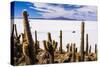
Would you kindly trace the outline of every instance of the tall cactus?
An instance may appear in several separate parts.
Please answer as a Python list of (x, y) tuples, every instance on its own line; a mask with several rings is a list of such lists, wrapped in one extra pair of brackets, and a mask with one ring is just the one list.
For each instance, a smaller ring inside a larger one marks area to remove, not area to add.
[(89, 48), (89, 53), (91, 53), (91, 44)]
[(40, 43), (41, 42), (37, 41), (37, 49), (40, 49)]
[[(35, 54), (36, 56), (35, 51), (35, 47), (32, 37), (29, 24), (27, 11), (23, 11), (23, 24), (25, 33), (26, 37), (25, 35), (26, 38), (28, 47), (27, 47), (29, 55), (28, 53), (28, 55), (30, 63), (28, 64), (35, 64), (36, 62), (35, 63), (36, 58)], [(24, 44), (23, 45), (24, 47)], [(27, 60), (26, 59), (26, 61), (27, 61)]]
[(56, 43), (54, 39), (52, 42), (51, 35), (52, 34), (48, 33), (48, 41), (45, 40), (43, 41), (45, 50), (49, 53), (50, 61), (50, 63), (54, 63), (54, 51), (56, 50), (57, 46), (57, 41)]
[(13, 66), (15, 62), (14, 61), (14, 48), (13, 50), (14, 46), (14, 24), (12, 25), (11, 34), (11, 63)]
[(86, 34), (86, 55), (88, 55), (88, 34)]
[(97, 44), (95, 44), (95, 53), (97, 53)]
[(72, 62), (75, 62), (76, 61), (75, 52), (75, 42), (72, 46)]
[(97, 44), (95, 44), (95, 49), (96, 59), (97, 61)]
[(38, 47), (37, 36), (37, 31), (35, 29), (35, 51), (36, 55), (38, 52), (38, 48), (36, 47)]
[(62, 30), (60, 30), (60, 45), (59, 50), (61, 54), (62, 52)]
[(81, 57), (81, 61), (84, 61), (84, 36), (85, 30), (84, 32), (85, 28), (84, 30), (85, 26), (85, 23), (83, 21), (81, 24), (81, 45), (80, 49)]
[(19, 43), (20, 43), (20, 39), (21, 35), (18, 35), (16, 24), (14, 24), (15, 36), (16, 42)]

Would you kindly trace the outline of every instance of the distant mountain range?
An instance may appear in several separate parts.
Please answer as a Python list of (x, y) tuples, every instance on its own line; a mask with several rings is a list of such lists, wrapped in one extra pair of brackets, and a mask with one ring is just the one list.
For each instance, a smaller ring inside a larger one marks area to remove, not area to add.
[[(35, 19), (48, 20), (77, 20), (79, 19), (74, 19), (61, 17), (56, 17), (54, 18), (28, 18), (31, 19)], [(16, 18), (12, 17), (10, 18), (13, 19), (24, 19), (21, 17), (14, 17)]]

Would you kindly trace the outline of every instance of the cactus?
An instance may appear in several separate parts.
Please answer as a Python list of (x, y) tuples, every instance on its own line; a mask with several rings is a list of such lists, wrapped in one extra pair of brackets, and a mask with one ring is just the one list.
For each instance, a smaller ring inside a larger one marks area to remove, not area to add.
[(76, 54), (78, 50), (77, 49), (76, 47), (75, 50)]
[(70, 52), (72, 52), (72, 44), (71, 42), (70, 48)]
[(35, 51), (36, 55), (38, 52), (38, 48), (36, 47), (38, 47), (37, 38), (37, 31), (35, 29)]
[(70, 44), (68, 43), (66, 47), (67, 48), (67, 52), (70, 52)]
[(97, 61), (97, 44), (95, 44), (95, 49), (96, 59)]
[(43, 41), (44, 49), (47, 50), (49, 50), (47, 48), (47, 44), (46, 40)]
[(13, 66), (14, 62), (14, 50), (13, 52), (14, 48), (13, 50), (14, 46), (14, 24), (12, 25), (11, 36), (11, 63)]
[(95, 44), (95, 54), (97, 54), (97, 44)]
[(49, 53), (50, 61), (50, 63), (54, 63), (54, 51), (56, 50), (58, 42), (57, 44), (57, 41), (56, 43), (54, 39), (52, 42), (51, 35), (52, 34), (48, 33), (48, 41), (44, 40), (43, 42), (45, 50)]
[(60, 45), (59, 50), (61, 54), (62, 52), (62, 30), (60, 30)]
[(75, 52), (75, 44), (76, 43), (72, 44), (72, 62), (75, 62), (76, 61)]
[[(26, 33), (24, 33), (27, 41), (26, 45), (27, 44), (27, 49), (29, 54), (28, 55), (30, 63), (27, 64), (35, 64), (36, 62), (35, 63), (36, 57), (35, 48), (34, 41), (33, 41), (31, 33), (29, 24), (27, 11), (23, 11), (23, 18), (24, 32)], [(25, 47), (25, 44), (23, 44), (24, 45)], [(26, 59), (26, 61), (27, 61), (27, 60)]]
[(53, 44), (54, 52), (56, 50), (58, 43), (54, 40), (53, 39)]
[(84, 32), (85, 28), (84, 30), (85, 26), (85, 23), (83, 21), (81, 24), (81, 44), (80, 49), (81, 57), (81, 61), (84, 61), (84, 34), (85, 30)]
[(40, 49), (40, 43), (41, 42), (37, 41), (37, 49)]
[(47, 41), (43, 41), (45, 50), (49, 53), (50, 61), (50, 63), (54, 63), (54, 52), (57, 47), (57, 44), (53, 44)]
[[(18, 35), (17, 31), (16, 24), (13, 24), (11, 35), (11, 37), (14, 37), (12, 38), (16, 40), (13, 42), (20, 43), (20, 39), (21, 35)], [(14, 33), (15, 31), (15, 35)]]
[(86, 34), (86, 55), (88, 55), (88, 34)]
[[(21, 57), (21, 53), (22, 53), (22, 46), (20, 42), (20, 37), (21, 37), (21, 35), (18, 35), (17, 31), (16, 24), (13, 24), (13, 27), (12, 27), (12, 32), (11, 32), (11, 50), (12, 52), (11, 53), (14, 53), (11, 55), (12, 56), (12, 58), (16, 57), (17, 58)], [(15, 64), (16, 65), (17, 62), (16, 62), (16, 60), (13, 59), (11, 59), (13, 62), (11, 62), (11, 64)], [(14, 33), (14, 32), (16, 32)], [(15, 47), (15, 48), (14, 47)], [(14, 55), (13, 55), (14, 54)]]
[(14, 34), (14, 24), (12, 24), (11, 34), (11, 38)]
[(89, 53), (91, 53), (91, 46), (90, 44)]
[(15, 30), (16, 37), (18, 37), (17, 29), (16, 24), (14, 24)]
[(52, 42), (51, 35), (50, 31), (49, 33), (48, 31), (48, 42)]
[(29, 61), (31, 61), (29, 57), (28, 49), (27, 40), (25, 34), (22, 33), (22, 41), (23, 47), (22, 45), (23, 54), (25, 58), (25, 61), (27, 65), (32, 63)]

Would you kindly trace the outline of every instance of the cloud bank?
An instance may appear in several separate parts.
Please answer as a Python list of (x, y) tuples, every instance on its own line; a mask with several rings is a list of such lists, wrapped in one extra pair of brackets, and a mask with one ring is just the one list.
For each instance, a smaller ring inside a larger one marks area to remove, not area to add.
[(43, 3), (33, 3), (33, 6), (28, 7), (31, 9), (33, 9), (38, 11), (42, 11), (37, 13), (41, 14), (41, 16), (39, 17), (46, 19), (69, 19), (82, 20), (97, 21), (97, 7), (96, 6), (92, 6), (80, 5), (76, 5), (62, 4), (57, 4)]

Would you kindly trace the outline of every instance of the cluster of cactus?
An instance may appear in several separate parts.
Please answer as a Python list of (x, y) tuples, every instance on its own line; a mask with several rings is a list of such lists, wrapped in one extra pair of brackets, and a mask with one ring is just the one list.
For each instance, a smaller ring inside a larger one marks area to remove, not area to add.
[[(36, 58), (37, 56), (39, 51), (38, 50), (40, 49), (39, 44), (39, 42), (37, 38), (37, 32), (35, 29), (35, 42), (32, 37), (30, 28), (28, 19), (28, 15), (26, 11), (24, 11), (23, 13), (23, 17), (24, 23), (23, 21), (24, 30), (24, 34), (22, 34), (22, 44), (21, 46), (20, 39), (21, 35), (18, 35), (17, 31), (16, 24), (13, 24), (12, 28), (11, 37), (11, 49), (14, 49), (13, 48), (14, 46), (20, 50), (18, 51), (16, 51), (16, 52), (23, 53), (23, 56), (24, 54), (26, 64), (36, 64), (37, 60), (36, 62)], [(55, 52), (57, 48), (58, 42), (57, 42), (51, 38), (51, 34), (52, 33), (48, 32), (48, 40), (44, 40), (43, 42), (44, 48), (47, 54), (48, 52), (49, 56), (49, 62), (47, 59), (47, 63), (55, 63), (54, 60), (54, 52)], [(86, 23), (82, 22), (81, 27), (81, 41), (80, 50), (79, 54), (80, 52), (80, 57), (78, 57), (78, 61), (84, 61), (85, 57), (92, 53), (91, 50), (91, 45), (89, 46), (88, 38), (88, 34), (86, 34), (86, 53), (85, 55), (84, 46), (84, 36), (85, 32), (84, 29), (85, 31), (84, 27), (85, 29), (85, 24)], [(77, 61), (76, 52), (78, 55), (78, 49), (76, 48), (76, 44), (74, 43), (68, 43), (66, 47), (67, 49), (67, 53), (71, 55), (68, 56), (70, 56), (70, 60), (69, 61), (73, 62)], [(59, 51), (61, 55), (63, 52), (64, 52), (62, 48), (62, 30), (60, 30), (60, 39), (59, 46), (60, 44)], [(97, 61), (97, 44), (95, 44), (95, 49), (96, 59)], [(11, 64), (15, 64), (14, 61), (14, 59), (10, 59), (12, 60)], [(16, 53), (13, 51), (11, 50), (13, 54), (14, 53)], [(12, 54), (11, 54), (12, 56), (14, 55)], [(19, 47), (20, 45), (20, 49)]]
[[(84, 32), (85, 28), (85, 23), (83, 21), (81, 24), (81, 43), (80, 52), (81, 56), (80, 54), (81, 59), (80, 57), (81, 61), (84, 61), (84, 59), (89, 60), (93, 60), (91, 59), (86, 58), (88, 59), (86, 59), (85, 56), (88, 56), (90, 58), (89, 55), (92, 54), (91, 49), (91, 45), (89, 45), (88, 38), (88, 34), (86, 34), (86, 52), (85, 54), (84, 47), (84, 38), (85, 30)], [(95, 49), (96, 59), (97, 57), (97, 45), (95, 45)]]
[[(13, 57), (15, 57), (18, 58), (16, 60), (19, 59), (22, 56), (21, 53), (22, 53), (22, 49), (21, 48), (22, 48), (22, 46), (20, 42), (20, 37), (21, 37), (21, 35), (18, 35), (17, 31), (16, 24), (12, 24), (12, 31), (11, 31), (11, 52), (12, 54), (11, 54), (11, 60), (12, 60), (11, 64), (15, 64), (16, 65), (16, 62)], [(14, 47), (15, 47), (15, 48)], [(14, 49), (13, 48), (14, 48)], [(13, 55), (14, 54), (14, 55)]]
[[(21, 35), (19, 34), (18, 36), (16, 24), (12, 24), (13, 26), (11, 27), (13, 27), (11, 36), (15, 39), (16, 43), (20, 43), (20, 39)], [(14, 33), (15, 31), (15, 35)]]
[(58, 43), (54, 40), (51, 39), (51, 35), (52, 34), (48, 33), (48, 41), (45, 40), (43, 41), (45, 50), (49, 53), (50, 61), (50, 63), (54, 63), (54, 51), (56, 50), (57, 46)]
[(71, 43), (71, 45), (68, 43), (66, 47), (67, 49), (67, 53), (70, 53), (71, 55), (71, 61), (74, 62), (76, 61), (76, 57), (75, 53), (77, 53), (77, 48), (75, 47), (75, 43)]

